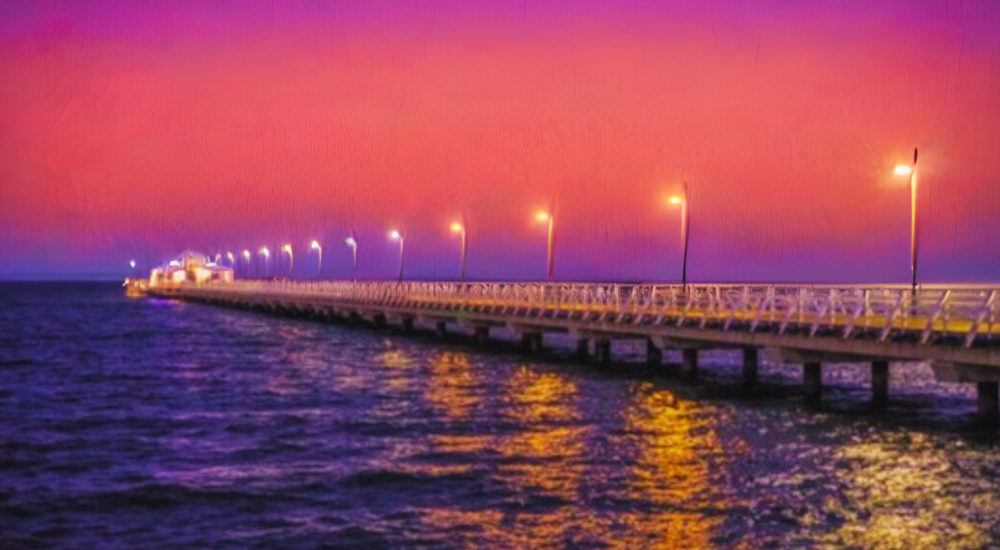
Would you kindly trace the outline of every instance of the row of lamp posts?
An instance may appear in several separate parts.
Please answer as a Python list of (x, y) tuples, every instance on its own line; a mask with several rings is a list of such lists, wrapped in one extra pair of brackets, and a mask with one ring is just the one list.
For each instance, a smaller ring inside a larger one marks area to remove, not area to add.
[[(908, 175), (910, 179), (911, 199), (911, 253), (912, 291), (916, 292), (918, 259), (917, 175), (917, 149), (914, 149), (913, 161), (912, 165), (897, 165), (894, 170), (895, 175)], [(690, 216), (687, 183), (682, 184), (682, 195), (669, 198), (669, 203), (680, 207), (681, 218), (680, 235), (683, 252), (681, 282), (686, 287), (687, 278), (687, 265), (690, 230)], [(539, 211), (536, 217), (538, 221), (547, 223), (547, 236), (546, 277), (547, 281), (554, 281), (555, 245), (555, 223), (554, 204), (546, 211)], [(466, 277), (466, 265), (468, 240), (467, 224), (455, 222), (451, 226), (451, 230), (461, 236), (460, 278), (463, 282)], [(402, 282), (404, 273), (404, 234), (397, 230), (392, 230), (389, 234), (390, 239), (399, 243), (399, 270), (398, 281)], [(358, 244), (353, 234), (344, 241), (352, 249), (352, 279), (357, 280), (357, 256)], [(314, 239), (311, 243), (311, 249), (318, 252), (318, 276), (322, 266), (322, 246)], [(291, 244), (285, 244), (280, 251), (289, 255), (289, 273), (292, 272), (294, 258)], [(270, 252), (267, 247), (262, 247), (259, 252), (263, 257), (265, 274), (270, 260)], [(249, 270), (252, 258), (250, 250), (243, 250), (243, 256)], [(235, 266), (235, 260), (231, 251), (226, 254), (231, 264)], [(136, 261), (132, 260), (129, 265), (134, 269)], [(216, 262), (221, 258), (221, 254), (216, 254)]]

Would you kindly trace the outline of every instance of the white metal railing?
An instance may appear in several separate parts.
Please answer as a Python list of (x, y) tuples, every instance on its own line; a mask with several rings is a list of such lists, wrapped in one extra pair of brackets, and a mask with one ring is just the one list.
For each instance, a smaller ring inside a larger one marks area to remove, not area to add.
[(834, 334), (842, 338), (870, 337), (884, 341), (907, 336), (926, 344), (942, 337), (959, 339), (965, 347), (996, 341), (1000, 331), (1000, 285), (922, 285), (915, 294), (905, 285), (690, 284), (685, 287), (678, 285), (594, 283), (444, 282), (240, 281), (189, 288), (200, 294), (218, 295), (249, 294), (264, 300), (305, 299), (321, 304), (349, 304), (489, 314), (513, 317), (545, 317), (599, 323), (666, 324), (724, 330), (791, 332), (812, 336)]

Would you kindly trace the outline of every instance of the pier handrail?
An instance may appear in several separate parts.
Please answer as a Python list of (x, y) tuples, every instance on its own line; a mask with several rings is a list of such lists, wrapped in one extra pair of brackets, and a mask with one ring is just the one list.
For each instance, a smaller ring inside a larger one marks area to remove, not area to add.
[(213, 293), (251, 293), (261, 298), (278, 301), (291, 297), (306, 298), (322, 303), (405, 308), (428, 311), (477, 312), (520, 318), (544, 317), (607, 323), (660, 324), (729, 330), (792, 332), (809, 336), (834, 335), (840, 338), (874, 338), (880, 341), (914, 339), (925, 345), (944, 339), (966, 348), (994, 343), (1000, 333), (1000, 285), (923, 285), (914, 293), (908, 285), (697, 284), (553, 283), (529, 282), (420, 282), (272, 281), (239, 280), (231, 283), (207, 285), (202, 290)]

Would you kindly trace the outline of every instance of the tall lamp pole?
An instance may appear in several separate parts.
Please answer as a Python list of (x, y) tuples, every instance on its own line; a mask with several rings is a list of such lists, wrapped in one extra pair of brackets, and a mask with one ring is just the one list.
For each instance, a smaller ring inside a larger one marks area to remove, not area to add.
[(318, 260), (317, 279), (319, 279), (321, 275), (322, 250), (322, 249), (317, 240), (313, 240), (311, 243), (311, 249), (317, 250), (318, 256)]
[(537, 221), (548, 221), (547, 252), (547, 281), (554, 281), (554, 255), (555, 251), (554, 246), (554, 212), (538, 212), (537, 217)]
[(915, 147), (912, 165), (897, 165), (894, 170), (895, 175), (910, 175), (911, 203), (911, 265), (912, 277), (911, 290), (914, 296), (916, 294), (918, 259), (918, 248), (919, 232), (917, 210), (918, 192), (917, 167), (918, 149)]
[(451, 229), (454, 232), (461, 232), (461, 251), (460, 274), (461, 281), (465, 281), (466, 277), (467, 244), (467, 229), (465, 225), (456, 222), (452, 224)]
[(669, 202), (680, 206), (681, 210), (681, 241), (683, 249), (682, 272), (682, 286), (686, 292), (686, 268), (688, 255), (689, 235), (689, 222), (688, 199), (687, 183), (684, 181), (682, 191), (683, 197), (672, 197)]
[(289, 270), (289, 276), (291, 276), (293, 272), (293, 264), (294, 260), (293, 255), (292, 248), (290, 244), (285, 244), (282, 249), (282, 251), (288, 254), (290, 259)]
[(263, 277), (267, 277), (269, 260), (270, 254), (269, 250), (265, 247), (261, 247), (260, 253), (264, 256), (263, 271)]
[(394, 230), (390, 232), (390, 239), (399, 241), (399, 273), (398, 282), (402, 283), (401, 282), (403, 278), (404, 268), (404, 236), (398, 231)]
[(352, 249), (353, 281), (356, 282), (357, 278), (357, 250), (358, 246), (357, 242), (353, 236), (345, 238), (345, 243)]

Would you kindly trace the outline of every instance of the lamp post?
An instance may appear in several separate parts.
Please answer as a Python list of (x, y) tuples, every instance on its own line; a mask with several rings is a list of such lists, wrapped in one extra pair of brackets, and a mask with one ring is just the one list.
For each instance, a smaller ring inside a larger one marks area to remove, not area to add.
[(452, 232), (461, 232), (461, 251), (460, 274), (461, 281), (465, 281), (467, 252), (467, 230), (464, 225), (456, 222), (451, 225)]
[(353, 281), (356, 282), (357, 278), (357, 251), (358, 245), (356, 240), (352, 237), (346, 237), (345, 242), (352, 250)]
[(670, 198), (669, 202), (680, 206), (681, 210), (681, 241), (683, 249), (682, 272), (682, 286), (686, 292), (686, 267), (688, 255), (689, 233), (689, 221), (688, 202), (687, 183), (684, 181), (682, 190), (683, 192), (683, 197), (674, 197)]
[(918, 196), (917, 167), (918, 149), (915, 147), (912, 165), (897, 165), (894, 170), (895, 175), (910, 175), (911, 201), (911, 260), (912, 282), (911, 288), (914, 297), (916, 294), (918, 259), (918, 241), (919, 235), (918, 228), (917, 205)]
[(251, 253), (248, 249), (243, 251), (243, 256), (245, 260), (247, 269), (246, 276), (249, 278), (252, 274)]
[(393, 240), (398, 240), (400, 245), (399, 250), (399, 275), (398, 282), (402, 281), (404, 269), (404, 236), (398, 231), (394, 230), (390, 232), (390, 238)]
[(318, 256), (318, 262), (317, 279), (319, 279), (321, 274), (322, 249), (317, 240), (313, 240), (311, 243), (311, 249), (317, 250)]
[(267, 277), (269, 259), (270, 253), (266, 247), (261, 247), (260, 253), (264, 256), (263, 277)]
[(536, 215), (538, 221), (548, 221), (547, 253), (547, 276), (546, 280), (550, 281), (554, 280), (554, 214), (542, 211)]
[(289, 256), (290, 261), (289, 270), (289, 276), (291, 276), (293, 271), (293, 264), (294, 260), (293, 255), (292, 248), (290, 244), (285, 244), (282, 248), (282, 252), (287, 253)]

